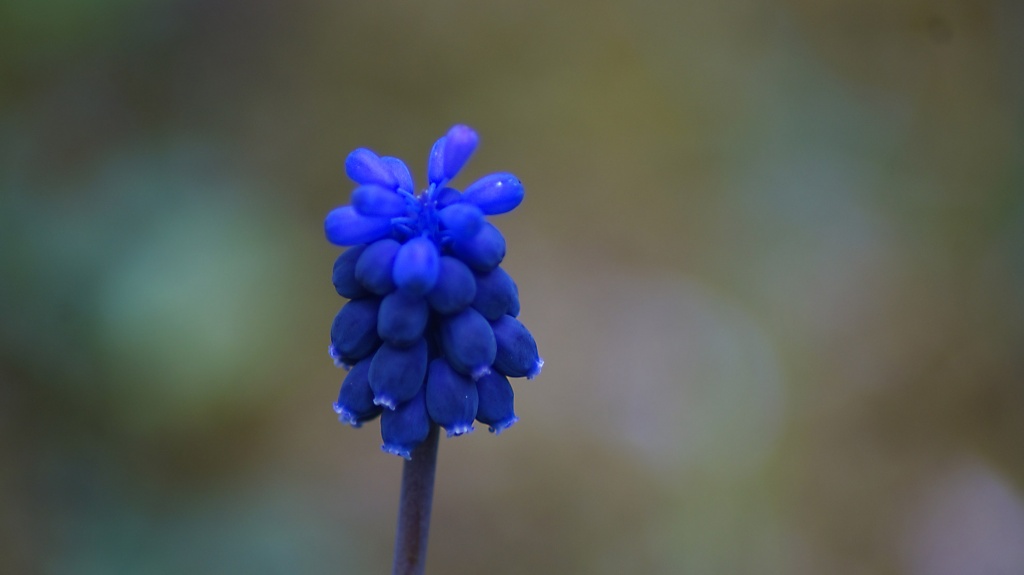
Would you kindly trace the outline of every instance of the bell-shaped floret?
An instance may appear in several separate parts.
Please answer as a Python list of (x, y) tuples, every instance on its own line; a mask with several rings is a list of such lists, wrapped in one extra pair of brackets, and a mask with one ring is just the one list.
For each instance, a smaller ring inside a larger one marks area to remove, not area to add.
[(350, 246), (363, 243), (368, 243), (381, 238), (389, 234), (391, 230), (391, 219), (386, 217), (378, 217), (362, 215), (353, 206), (342, 206), (331, 211), (326, 218), (324, 224), (325, 233), (329, 242), (342, 246)]
[(456, 239), (469, 239), (477, 234), (485, 221), (484, 216), (480, 209), (473, 205), (463, 202), (459, 202), (440, 210), (438, 216), (447, 231)]
[(480, 378), (476, 383), (479, 399), (478, 409), (476, 419), (482, 423), (488, 425), (491, 432), (499, 434), (519, 420), (514, 413), (514, 394), (513, 389), (506, 376), (495, 371)]
[(514, 297), (510, 304), (507, 314), (513, 317), (518, 317), (521, 310), (520, 305), (519, 292), (518, 287), (514, 280), (512, 280), (512, 285), (513, 289)]
[(407, 211), (408, 206), (406, 198), (397, 192), (378, 185), (363, 185), (356, 188), (352, 194), (352, 206), (361, 214), (365, 216), (385, 217), (390, 218), (402, 215)]
[(427, 300), (431, 307), (439, 313), (445, 315), (453, 314), (464, 309), (473, 302), (477, 290), (475, 278), (467, 266), (459, 260), (450, 256), (441, 256), (440, 261), (440, 267), (437, 284), (427, 295)]
[(368, 245), (357, 261), (354, 272), (356, 278), (366, 289), (375, 294), (383, 296), (395, 291), (395, 284), (392, 273), (395, 259), (401, 245), (395, 239), (385, 238)]
[(490, 271), (500, 264), (505, 255), (506, 249), (506, 243), (500, 231), (490, 223), (485, 221), (478, 232), (473, 237), (461, 239), (456, 238), (451, 247), (453, 253), (460, 259), (475, 270), (482, 272)]
[(476, 295), (472, 303), (473, 308), (480, 312), (488, 321), (495, 321), (508, 313), (514, 308), (518, 314), (518, 297), (514, 283), (510, 275), (499, 266), (487, 273), (477, 274), (476, 278), (477, 288)]
[(429, 308), (425, 299), (419, 296), (411, 296), (402, 292), (396, 291), (383, 298), (380, 305), (377, 326), (377, 333), (382, 339), (395, 346), (402, 347), (413, 345), (422, 338), (429, 316)]
[(398, 405), (411, 399), (420, 390), (426, 375), (428, 358), (426, 341), (422, 338), (410, 347), (400, 348), (386, 342), (379, 348), (373, 357), (369, 372), (369, 384), (373, 393), (372, 403), (390, 409), (395, 409)]
[(412, 239), (401, 246), (396, 255), (393, 270), (393, 277), (397, 287), (409, 294), (424, 295), (433, 288), (437, 281), (439, 270), (440, 255), (436, 246), (431, 240), (426, 237), (421, 236)]
[(406, 164), (400, 159), (393, 157), (382, 157), (381, 160), (388, 168), (391, 172), (396, 182), (396, 190), (402, 190), (410, 193), (414, 193), (415, 188), (411, 173)]
[(435, 359), (430, 364), (426, 385), (426, 398), (427, 410), (432, 420), (446, 429), (448, 437), (460, 435), (473, 431), (472, 421), (476, 418), (478, 405), (478, 391), (473, 381), (458, 373), (443, 359)]
[(509, 377), (526, 377), (530, 380), (540, 373), (544, 362), (539, 356), (536, 343), (532, 335), (524, 325), (513, 317), (506, 315), (491, 324), (497, 347), (497, 351), (494, 363), (494, 368)]
[(341, 309), (334, 319), (331, 329), (332, 355), (343, 364), (352, 365), (374, 352), (380, 342), (377, 332), (377, 321), (380, 303), (375, 297), (349, 301)]
[(410, 459), (412, 450), (425, 440), (430, 430), (431, 422), (427, 411), (425, 397), (425, 390), (421, 389), (412, 399), (399, 405), (393, 410), (384, 410), (381, 419), (381, 434), (383, 441), (382, 450), (389, 453)]
[(460, 313), (443, 319), (441, 323), (441, 343), (445, 356), (454, 369), (471, 377), (475, 380), (489, 372), (496, 355), (496, 341), (491, 326), (484, 317), (472, 308), (467, 308)]
[(524, 189), (521, 183), (512, 173), (496, 173), (487, 176), (470, 185), (463, 193), (463, 201), (476, 205), (485, 215), (495, 215), (505, 213), (513, 210), (521, 203), (524, 197)]
[(444, 162), (443, 158), (445, 149), (446, 137), (442, 137), (436, 141), (431, 150), (428, 160), (428, 179), (431, 184), (439, 185), (446, 180), (444, 173)]
[(358, 428), (365, 422), (377, 417), (381, 412), (382, 408), (374, 403), (374, 394), (370, 386), (368, 376), (371, 364), (371, 358), (367, 358), (358, 362), (350, 369), (341, 386), (337, 402), (334, 405), (334, 409), (338, 416), (340, 421)]
[(446, 134), (443, 155), (444, 177), (449, 180), (455, 177), (467, 162), (478, 144), (478, 137), (475, 131), (465, 125), (455, 125)]
[(461, 201), (461, 192), (454, 188), (447, 187), (438, 191), (434, 196), (434, 198), (436, 209), (441, 210), (460, 201)]
[(382, 186), (389, 189), (395, 189), (398, 182), (388, 164), (370, 150), (365, 148), (359, 148), (350, 153), (346, 159), (345, 164), (346, 173), (350, 179), (361, 185), (373, 184)]
[(348, 249), (338, 256), (334, 265), (332, 280), (338, 294), (345, 298), (352, 299), (363, 297), (369, 293), (364, 286), (359, 283), (355, 276), (356, 263), (366, 246), (360, 245)]

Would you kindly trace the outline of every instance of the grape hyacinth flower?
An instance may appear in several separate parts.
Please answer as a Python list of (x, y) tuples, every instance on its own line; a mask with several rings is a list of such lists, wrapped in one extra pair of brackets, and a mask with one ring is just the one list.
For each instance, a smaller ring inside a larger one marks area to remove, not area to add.
[(340, 421), (356, 427), (379, 416), (384, 451), (406, 458), (394, 572), (421, 572), (432, 488), (439, 425), (450, 437), (472, 432), (474, 420), (487, 425), (496, 435), (516, 422), (510, 378), (534, 378), (543, 366), (533, 336), (517, 318), (520, 310), (518, 286), (500, 265), (507, 251), (503, 235), (486, 217), (513, 211), (525, 198), (522, 183), (509, 172), (484, 176), (461, 191), (448, 185), (466, 164), (478, 144), (478, 135), (466, 125), (455, 125), (433, 145), (428, 158), (428, 186), (417, 196), (409, 169), (399, 158), (381, 157), (364, 147), (353, 151), (344, 162), (347, 175), (356, 185), (349, 204), (329, 212), (324, 225), (328, 241), (347, 248), (334, 263), (333, 282), (338, 294), (349, 299), (333, 320), (329, 352), (337, 365), (349, 368), (334, 406)]

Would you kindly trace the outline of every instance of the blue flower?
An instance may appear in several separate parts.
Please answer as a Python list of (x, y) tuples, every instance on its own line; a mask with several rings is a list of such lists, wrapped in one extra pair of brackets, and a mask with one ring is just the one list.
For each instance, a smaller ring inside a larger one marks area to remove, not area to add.
[(428, 187), (416, 196), (410, 171), (402, 161), (361, 148), (352, 152), (345, 161), (346, 174), (357, 184), (349, 205), (333, 209), (325, 219), (325, 234), (331, 243), (349, 247), (334, 263), (333, 280), (337, 293), (350, 300), (341, 308), (331, 327), (330, 354), (336, 364), (350, 369), (334, 406), (340, 421), (356, 427), (381, 415), (382, 450), (408, 458), (412, 450), (426, 438), (431, 425), (441, 425), (451, 437), (471, 432), (476, 419), (498, 434), (516, 422), (510, 377), (536, 377), (543, 366), (533, 336), (517, 318), (520, 310), (518, 286), (500, 266), (507, 250), (503, 235), (486, 217), (513, 211), (524, 199), (523, 185), (512, 173), (497, 173), (480, 179), (461, 191), (447, 185), (469, 160), (479, 141), (476, 133), (468, 126), (456, 125), (434, 144), (428, 157)]

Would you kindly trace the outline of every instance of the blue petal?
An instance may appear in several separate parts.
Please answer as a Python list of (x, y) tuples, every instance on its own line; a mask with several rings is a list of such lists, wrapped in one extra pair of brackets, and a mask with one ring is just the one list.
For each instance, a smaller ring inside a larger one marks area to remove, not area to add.
[(438, 191), (434, 196), (436, 208), (441, 210), (451, 205), (461, 201), (461, 192), (454, 188), (447, 187)]
[(429, 239), (425, 237), (418, 237), (410, 240), (401, 247), (396, 255), (393, 271), (394, 281), (398, 288), (403, 290), (410, 294), (424, 295), (432, 289), (436, 283), (439, 271), (439, 263), (440, 255), (435, 244)]
[(400, 245), (395, 239), (385, 238), (368, 245), (357, 261), (354, 272), (356, 279), (372, 293), (383, 296), (395, 291), (395, 285), (392, 274), (394, 262)]
[(500, 264), (505, 255), (506, 249), (505, 241), (499, 230), (488, 222), (484, 222), (479, 232), (471, 238), (461, 239), (456, 238), (451, 247), (453, 253), (468, 265), (477, 271), (484, 272), (490, 271)]
[(436, 141), (431, 150), (428, 160), (428, 179), (430, 183), (439, 185), (446, 180), (444, 174), (444, 165), (443, 156), (445, 147), (446, 137), (443, 137)]
[(369, 384), (373, 392), (372, 403), (390, 409), (395, 409), (397, 405), (410, 400), (421, 388), (427, 371), (428, 349), (426, 341), (421, 338), (418, 342), (407, 348), (399, 348), (385, 342), (377, 351), (372, 360), (369, 372)]
[(334, 355), (344, 364), (351, 365), (368, 356), (376, 349), (380, 342), (377, 332), (377, 319), (380, 303), (375, 297), (357, 300), (352, 300), (344, 305), (334, 319), (331, 329), (331, 338)]
[(383, 441), (382, 450), (405, 458), (410, 460), (412, 450), (420, 444), (427, 436), (430, 430), (431, 423), (426, 407), (425, 392), (421, 387), (421, 391), (408, 401), (397, 406), (395, 410), (385, 410), (381, 417), (381, 433)]
[(476, 419), (489, 426), (491, 432), (499, 434), (519, 420), (514, 413), (514, 394), (513, 389), (506, 376), (496, 372), (493, 372), (482, 377), (476, 382), (479, 398), (479, 403)]
[(492, 271), (476, 275), (477, 292), (471, 305), (489, 321), (496, 321), (514, 309), (518, 314), (519, 302), (514, 282), (509, 274), (500, 267), (496, 267)]
[(381, 413), (382, 408), (374, 404), (374, 395), (369, 383), (368, 376), (372, 359), (366, 358), (353, 366), (348, 373), (341, 386), (337, 402), (333, 406), (339, 417), (339, 421), (359, 428), (363, 423), (376, 417)]
[(364, 296), (368, 294), (367, 290), (358, 281), (355, 276), (355, 271), (356, 263), (366, 246), (360, 245), (348, 249), (338, 256), (334, 265), (332, 280), (338, 294), (349, 299), (356, 299)]
[(365, 216), (371, 216), (392, 218), (405, 214), (408, 207), (406, 198), (397, 192), (380, 186), (371, 184), (357, 187), (352, 194), (352, 206), (361, 214)]
[(326, 217), (324, 225), (325, 233), (328, 241), (337, 245), (348, 246), (371, 242), (389, 234), (391, 229), (391, 219), (387, 218), (366, 216), (362, 215), (351, 206), (342, 206), (331, 211)]
[(455, 313), (464, 309), (473, 302), (477, 290), (475, 278), (467, 266), (459, 260), (450, 256), (441, 256), (440, 261), (440, 269), (436, 285), (427, 296), (427, 300), (431, 307), (439, 313), (446, 315)]
[(473, 431), (472, 421), (476, 418), (478, 403), (478, 390), (472, 381), (456, 372), (444, 359), (435, 359), (430, 364), (426, 386), (426, 400), (427, 410), (432, 420), (446, 429), (448, 437), (459, 435)]
[(457, 314), (443, 319), (441, 326), (441, 343), (446, 358), (457, 371), (476, 379), (490, 371), (490, 367), (496, 358), (496, 340), (491, 327), (485, 318), (472, 308), (468, 308)]
[(450, 180), (456, 176), (470, 158), (478, 143), (478, 136), (472, 129), (464, 125), (456, 125), (451, 128), (447, 134), (443, 154), (443, 165), (445, 178)]
[(512, 173), (496, 173), (485, 177), (470, 185), (463, 193), (463, 201), (471, 203), (480, 208), (484, 214), (493, 215), (505, 213), (513, 210), (521, 203), (524, 197), (524, 189), (521, 183)]
[(411, 193), (415, 193), (415, 186), (409, 169), (403, 161), (394, 157), (382, 157), (381, 161), (388, 167), (397, 183), (397, 189)]
[(387, 342), (400, 347), (413, 345), (421, 339), (427, 324), (429, 313), (428, 305), (422, 297), (413, 296), (397, 291), (385, 296), (380, 305), (377, 324), (377, 334)]
[(359, 148), (349, 154), (345, 162), (345, 167), (348, 177), (360, 185), (373, 184), (379, 185), (389, 189), (395, 189), (398, 183), (390, 167), (371, 150), (364, 148)]
[(516, 319), (506, 315), (491, 324), (497, 347), (497, 351), (494, 363), (495, 369), (509, 377), (526, 377), (530, 380), (540, 373), (544, 361), (539, 357), (536, 343), (532, 335), (524, 325)]
[(483, 213), (479, 208), (470, 204), (459, 202), (438, 211), (438, 217), (454, 238), (465, 239), (471, 238), (477, 234), (485, 221)]

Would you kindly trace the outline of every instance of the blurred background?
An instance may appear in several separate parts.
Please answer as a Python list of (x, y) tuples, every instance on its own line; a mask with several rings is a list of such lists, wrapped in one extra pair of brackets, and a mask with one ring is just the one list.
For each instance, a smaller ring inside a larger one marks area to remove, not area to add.
[(538, 380), (515, 380), (519, 424), (498, 438), (479, 425), (473, 435), (441, 441), (429, 573), (1022, 574), (1024, 562), (1024, 4), (1012, 0), (640, 1), (355, 2), (242, 0), (5, 0), (0, 10), (0, 568), (3, 574), (389, 573), (402, 460), (381, 452), (378, 423), (356, 430), (339, 425), (331, 408), (343, 376), (327, 355), (329, 325), (341, 303), (329, 280), (337, 249), (323, 240), (322, 217), (350, 195), (342, 160), (356, 146), (404, 158), (422, 183), (430, 144), (457, 121), (476, 127), (482, 143), (457, 185), (495, 171), (514, 171), (528, 188), (522, 208), (495, 221), (509, 239), (506, 266), (521, 287), (523, 314), (548, 364)]

